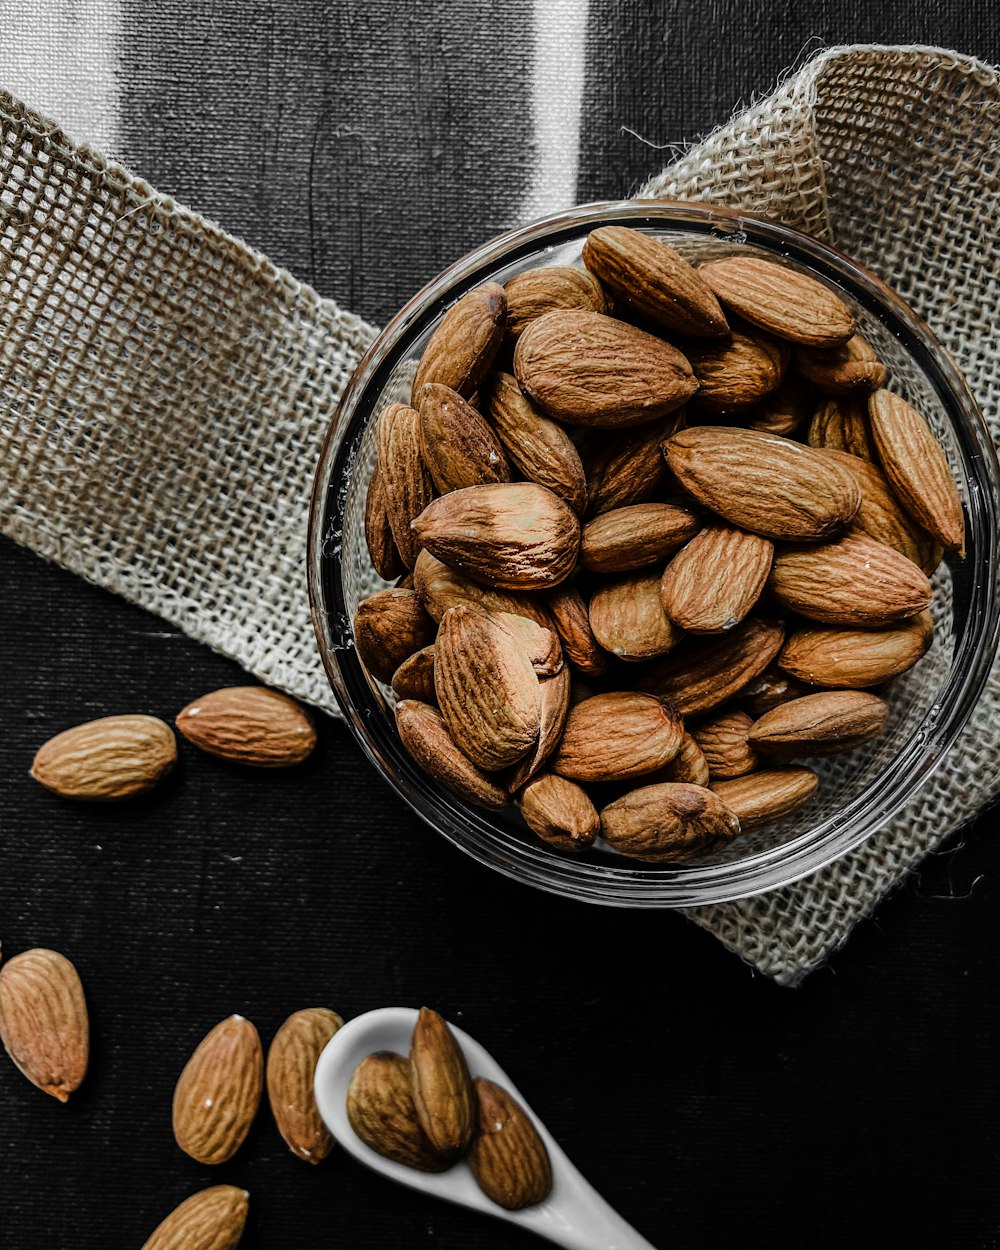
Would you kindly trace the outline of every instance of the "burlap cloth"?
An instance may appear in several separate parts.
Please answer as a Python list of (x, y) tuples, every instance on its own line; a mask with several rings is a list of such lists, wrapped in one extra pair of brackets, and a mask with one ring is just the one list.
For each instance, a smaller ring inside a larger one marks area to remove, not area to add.
[[(304, 581), (305, 517), (320, 439), (341, 390), (375, 332), (251, 250), (3, 95), (0, 116), (0, 527), (15, 540), (172, 621), (192, 636), (233, 657), (260, 679), (333, 711), (312, 635)], [(827, 50), (652, 180), (642, 194), (706, 199), (760, 211), (833, 243), (886, 278), (929, 321), (962, 365), (997, 437), (1000, 416), (1000, 124), (1000, 80), (995, 70), (967, 57), (933, 48), (852, 47)], [(904, 814), (858, 851), (795, 886), (762, 897), (687, 913), (748, 961), (781, 983), (792, 984), (827, 957), (907, 870), (996, 793), (1000, 771), (997, 670), (988, 691), (947, 762)]]

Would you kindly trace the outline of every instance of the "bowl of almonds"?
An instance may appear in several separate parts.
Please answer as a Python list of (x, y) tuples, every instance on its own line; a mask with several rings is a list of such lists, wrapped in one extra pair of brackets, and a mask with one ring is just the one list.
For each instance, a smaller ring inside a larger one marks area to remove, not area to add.
[(450, 267), (408, 304), (377, 339), (346, 390), (322, 451), (311, 515), (309, 575), (316, 633), (335, 694), (361, 746), (403, 797), (431, 826), (482, 862), (532, 885), (591, 901), (632, 906), (685, 906), (748, 897), (804, 876), (870, 838), (917, 793), (965, 724), (988, 676), (997, 643), (998, 464), (981, 414), (953, 359), (903, 301), (873, 275), (825, 245), (768, 220), (715, 206), (636, 201), (589, 206), (506, 234)]

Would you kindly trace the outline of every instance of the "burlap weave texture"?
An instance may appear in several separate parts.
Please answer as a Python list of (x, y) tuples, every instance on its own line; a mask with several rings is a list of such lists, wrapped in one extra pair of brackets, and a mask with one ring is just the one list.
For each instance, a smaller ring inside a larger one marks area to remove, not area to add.
[[(316, 654), (306, 603), (303, 550), (310, 484), (322, 430), (373, 331), (230, 237), (67, 137), (8, 97), (0, 99), (0, 528), (19, 542), (162, 615), (271, 683), (329, 709), (332, 701)], [(995, 328), (1000, 250), (993, 225), (1000, 205), (1000, 82), (994, 70), (973, 60), (936, 49), (849, 48), (827, 51), (654, 179), (643, 194), (715, 200), (766, 213), (832, 242), (888, 279), (941, 336), (967, 374), (996, 436), (1000, 419), (1000, 349)], [(950, 759), (908, 813), (859, 851), (797, 886), (758, 899), (693, 912), (691, 916), (768, 975), (790, 984), (823, 959), (907, 869), (996, 792), (999, 754), (996, 671), (990, 689)]]

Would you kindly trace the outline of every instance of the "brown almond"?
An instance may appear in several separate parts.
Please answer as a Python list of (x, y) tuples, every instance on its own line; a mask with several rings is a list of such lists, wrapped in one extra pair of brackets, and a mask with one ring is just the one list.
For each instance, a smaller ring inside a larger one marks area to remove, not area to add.
[(209, 693), (189, 703), (176, 717), (177, 728), (189, 742), (210, 754), (235, 762), (263, 768), (291, 767), (310, 757), (317, 741), (316, 730), (310, 718), (297, 702), (284, 694), (261, 686), (228, 687)]
[(259, 1106), (263, 1083), (263, 1057), (260, 1039), (255, 1025), (241, 1016), (233, 1015), (217, 1024), (197, 1046), (180, 1075), (173, 1095), (173, 1130), (178, 1146), (187, 1154), (202, 1164), (217, 1165), (231, 1159), (246, 1138)]
[(752, 719), (757, 719), (773, 708), (810, 692), (809, 687), (775, 666), (768, 669), (744, 688), (739, 694), (739, 703)]
[(759, 758), (748, 742), (748, 735), (754, 723), (750, 716), (738, 709), (718, 713), (692, 729), (693, 736), (705, 757), (712, 781), (743, 776), (758, 767)]
[(677, 553), (664, 572), (660, 585), (661, 604), (667, 616), (683, 630), (695, 633), (723, 633), (732, 629), (748, 615), (758, 600), (770, 570), (774, 549), (770, 540), (725, 525), (713, 524), (703, 530)]
[(580, 451), (588, 487), (588, 515), (597, 515), (616, 508), (647, 502), (666, 491), (671, 478), (660, 444), (683, 426), (685, 411), (681, 410), (663, 419), (637, 429), (611, 434), (593, 430)]
[(415, 699), (423, 703), (436, 704), (436, 696), (434, 684), (434, 648), (433, 644), (423, 648), (403, 661), (392, 677), (391, 687), (399, 699)]
[(756, 771), (738, 778), (712, 783), (712, 789), (738, 818), (743, 831), (748, 832), (774, 823), (796, 812), (810, 800), (818, 787), (820, 778), (810, 769), (803, 766)]
[(600, 831), (600, 821), (597, 811), (585, 790), (576, 783), (552, 773), (542, 773), (527, 784), (519, 795), (518, 804), (522, 816), (529, 827), (544, 841), (560, 850), (573, 851), (584, 849), (593, 843)]
[(512, 375), (505, 373), (497, 373), (492, 376), (484, 395), (485, 408), (513, 464), (526, 479), (547, 488), (568, 504), (580, 516), (587, 508), (587, 485), (579, 453), (566, 432), (560, 425), (541, 414), (521, 391)]
[(446, 1022), (436, 1011), (422, 1006), (413, 1032), (409, 1054), (411, 1091), (418, 1123), (435, 1150), (444, 1156), (459, 1157), (470, 1144), (476, 1121), (475, 1095), (464, 1055)]
[(919, 661), (929, 648), (933, 638), (933, 627), (929, 611), (885, 629), (859, 629), (809, 628), (797, 630), (788, 639), (779, 657), (780, 666), (800, 681), (810, 685), (832, 688), (855, 689), (878, 685), (906, 671)]
[(414, 570), (414, 583), (416, 592), (425, 609), (434, 621), (439, 623), (447, 609), (464, 603), (477, 606), (492, 614), (506, 613), (529, 618), (547, 629), (552, 627), (551, 617), (537, 596), (528, 593), (485, 586), (468, 578), (439, 560), (424, 548), (419, 554)]
[(888, 713), (888, 705), (875, 695), (853, 690), (836, 690), (811, 694), (784, 704), (774, 709), (754, 723), (748, 736), (749, 744), (759, 752), (769, 755), (826, 755), (848, 751), (878, 736), (884, 728)]
[(583, 262), (613, 296), (616, 304), (622, 311), (648, 321), (668, 331), (684, 335), (716, 337), (726, 334), (728, 325), (717, 299), (693, 266), (665, 243), (639, 230), (618, 226), (605, 226), (592, 231), (583, 246)]
[(783, 437), (789, 437), (797, 433), (811, 417), (817, 402), (815, 389), (793, 374), (787, 374), (777, 389), (753, 407), (743, 418), (748, 428)]
[(847, 453), (868, 462), (875, 462), (876, 455), (870, 431), (865, 401), (856, 398), (834, 396), (825, 398), (816, 408), (810, 423), (807, 438), (810, 447)]
[(491, 1200), (507, 1210), (519, 1210), (542, 1202), (550, 1193), (552, 1186), (551, 1166), (545, 1145), (526, 1112), (506, 1090), (482, 1077), (477, 1077), (474, 1083), (478, 1102), (477, 1129), (468, 1158), (469, 1167), (479, 1187)]
[(570, 705), (571, 681), (569, 668), (564, 667), (557, 675), (539, 679), (540, 714), (539, 734), (533, 749), (514, 765), (505, 778), (506, 788), (511, 794), (515, 794), (541, 771), (557, 747), (563, 732)]
[(359, 657), (372, 676), (381, 682), (389, 682), (401, 663), (411, 655), (434, 641), (435, 631), (433, 622), (424, 610), (416, 591), (388, 588), (377, 592), (360, 603), (354, 618), (355, 645)]
[(614, 692), (588, 698), (570, 708), (561, 742), (549, 765), (551, 771), (572, 780), (588, 782), (626, 780), (658, 769), (673, 759), (681, 747), (684, 731), (679, 717), (672, 707), (660, 699), (640, 693)]
[(619, 579), (600, 587), (589, 601), (589, 619), (595, 638), (606, 651), (626, 661), (640, 661), (667, 654), (680, 640), (683, 634), (664, 612), (660, 594), (660, 574), (638, 574)]
[(654, 774), (650, 774), (643, 779), (650, 784), (662, 782), (670, 782), (685, 783), (704, 787), (709, 785), (710, 773), (708, 763), (700, 747), (691, 733), (685, 731), (680, 749), (675, 757), (666, 765)]
[(542, 626), (535, 619), (508, 612), (500, 612), (490, 614), (515, 637), (527, 654), (535, 672), (540, 677), (553, 676), (563, 668), (562, 650), (557, 632), (554, 627)]
[(170, 1212), (143, 1244), (142, 1250), (234, 1250), (242, 1238), (248, 1211), (248, 1192), (232, 1185), (219, 1185), (206, 1188), (190, 1196)]
[(601, 285), (587, 270), (560, 266), (544, 266), (527, 270), (508, 280), (504, 285), (507, 298), (507, 333), (509, 339), (516, 340), (529, 324), (545, 313), (559, 309), (579, 309), (603, 313), (607, 311), (607, 302)]
[(834, 534), (852, 520), (860, 507), (861, 495), (852, 477), (830, 457), (793, 441), (752, 430), (727, 427), (693, 427), (676, 434), (663, 446), (670, 468), (686, 490), (733, 525), (768, 538), (788, 540), (819, 540)]
[(790, 354), (787, 344), (764, 336), (734, 331), (729, 338), (720, 343), (688, 344), (685, 350), (699, 384), (699, 391), (692, 397), (691, 407), (701, 412), (717, 415), (740, 412), (757, 404), (778, 388), (788, 367)]
[(366, 1057), (355, 1070), (348, 1086), (346, 1108), (349, 1123), (360, 1140), (379, 1155), (423, 1172), (442, 1172), (452, 1165), (453, 1159), (439, 1154), (422, 1129), (418, 1120), (412, 1092), (410, 1063), (404, 1056), (381, 1050)]
[(418, 537), (431, 554), (475, 580), (504, 589), (540, 589), (558, 584), (569, 575), (576, 563), (580, 539), (579, 521), (569, 506), (550, 491), (533, 483), (523, 482), (468, 487), (435, 499), (413, 524)]
[(101, 718), (75, 726), (48, 740), (35, 754), (30, 775), (48, 789), (63, 797), (92, 801), (109, 801), (128, 798), (146, 793), (159, 783), (173, 767), (178, 754), (173, 730), (160, 719), (144, 715), (121, 715)]
[(545, 602), (550, 612), (567, 658), (578, 671), (588, 676), (599, 676), (606, 671), (609, 657), (597, 641), (590, 626), (588, 608), (578, 591), (567, 582), (546, 594)]
[(483, 771), (496, 771), (515, 763), (529, 751), (538, 737), (540, 725), (540, 687), (529, 656), (511, 632), (495, 618), (472, 606), (460, 605), (444, 613), (435, 644), (435, 689), (440, 710), (449, 734), (461, 751)]
[[(419, 452), (441, 494), (475, 485), (510, 481), (511, 474), (505, 451), (496, 433), (476, 409), (454, 390), (440, 384), (426, 384), (416, 397), (419, 403)], [(410, 522), (420, 515), (418, 511), (408, 518)], [(430, 502), (429, 496), (423, 506)]]
[(367, 549), (375, 571), (384, 581), (392, 581), (404, 573), (406, 567), (396, 547), (388, 517), (384, 488), (384, 481), (380, 468), (376, 463), (367, 491), (364, 523)]
[(407, 698), (396, 706), (396, 725), (403, 745), (419, 766), (461, 798), (473, 805), (495, 810), (505, 807), (510, 801), (506, 790), (469, 761), (454, 743), (439, 712), (434, 708)]
[(419, 548), (410, 524), (434, 497), (435, 492), (430, 467), (421, 452), (421, 418), (414, 408), (394, 402), (380, 412), (377, 424), (378, 454), (378, 470), (384, 486), (383, 498), (388, 521), (396, 548), (405, 567), (412, 570)]
[(650, 666), (639, 682), (639, 689), (668, 700), (682, 716), (695, 716), (713, 709), (738, 694), (770, 665), (780, 650), (784, 637), (784, 628), (778, 623), (751, 618), (725, 635), (687, 639), (674, 653)]
[(965, 547), (964, 522), (961, 500), (942, 448), (922, 415), (900, 396), (883, 389), (874, 393), (869, 400), (869, 411), (875, 445), (884, 471), (894, 491), (913, 518), (948, 550), (964, 556)]
[(643, 424), (679, 409), (697, 389), (698, 383), (685, 357), (668, 343), (626, 323), (598, 313), (568, 310), (549, 312), (531, 323), (518, 340), (514, 358), (514, 371), (521, 389), (551, 417), (575, 425), (617, 428)]
[(414, 378), (412, 392), (414, 397), (419, 397), (425, 384), (438, 383), (447, 386), (467, 398), (473, 395), (490, 370), (504, 334), (507, 304), (505, 289), (494, 283), (486, 283), (463, 296), (447, 311), (426, 345)]
[(776, 601), (786, 609), (826, 624), (873, 627), (891, 625), (923, 611), (931, 603), (932, 591), (928, 579), (914, 564), (899, 552), (862, 534), (851, 533), (833, 542), (817, 546), (786, 547), (775, 557), (768, 584)]
[(835, 347), (848, 341), (854, 333), (854, 318), (846, 304), (829, 288), (817, 280), (789, 267), (754, 256), (732, 256), (700, 265), (698, 272), (727, 310), (732, 310), (753, 324), (782, 338), (814, 347)]
[(700, 522), (688, 508), (662, 503), (641, 503), (604, 512), (583, 526), (580, 554), (580, 566), (593, 571), (605, 573), (624, 572), (659, 564), (693, 538), (699, 532)]
[(712, 791), (703, 787), (681, 783), (662, 783), (634, 790), (605, 807), (601, 813), (601, 832), (608, 845), (623, 855), (648, 862), (681, 862), (715, 852), (728, 844), (740, 831), (739, 820)]
[(83, 1081), (89, 1061), (89, 1020), (80, 978), (72, 962), (59, 952), (37, 947), (17, 955), (0, 967), (0, 1041), (16, 1067), (35, 1086), (64, 1103)]
[(324, 1048), (344, 1022), (338, 1014), (326, 1008), (309, 1008), (297, 1011), (288, 1017), (275, 1035), (268, 1050), (266, 1066), (266, 1083), (270, 1107), (280, 1134), (292, 1153), (304, 1161), (313, 1164), (319, 1164), (332, 1150), (334, 1141), (317, 1109), (314, 1087), (316, 1065)]
[(827, 349), (800, 347), (796, 349), (795, 359), (796, 366), (801, 375), (828, 393), (847, 396), (866, 395), (885, 385), (887, 372), (874, 349), (862, 336), (855, 334), (841, 346)]

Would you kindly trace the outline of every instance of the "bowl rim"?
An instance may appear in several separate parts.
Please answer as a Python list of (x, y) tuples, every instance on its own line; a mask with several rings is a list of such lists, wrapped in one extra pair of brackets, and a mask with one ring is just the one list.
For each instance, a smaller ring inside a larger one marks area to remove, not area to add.
[[(307, 574), (311, 611), (321, 657), (340, 709), (365, 754), (418, 816), (467, 854), (511, 878), (557, 894), (609, 905), (673, 908), (733, 901), (768, 892), (812, 874), (871, 839), (930, 779), (963, 729), (988, 679), (1000, 635), (1000, 599), (996, 592), (998, 510), (1000, 506), (1000, 468), (986, 423), (971, 390), (947, 349), (896, 292), (862, 265), (823, 242), (761, 214), (726, 206), (655, 199), (594, 202), (502, 232), (449, 265), (412, 297), (376, 337), (345, 388), (323, 439), (310, 505)], [(354, 455), (369, 416), (357, 404), (367, 393), (373, 411), (395, 362), (393, 353), (410, 335), (430, 326), (461, 293), (526, 255), (577, 239), (599, 221), (662, 229), (672, 226), (724, 242), (762, 244), (767, 252), (796, 261), (848, 291), (855, 300), (889, 327), (921, 369), (943, 405), (960, 448), (970, 506), (987, 517), (981, 550), (962, 564), (973, 580), (968, 595), (979, 611), (958, 640), (948, 686), (911, 735), (924, 749), (904, 770), (901, 747), (875, 779), (841, 809), (789, 841), (730, 862), (672, 866), (595, 863), (506, 837), (481, 810), (465, 803), (416, 766), (399, 743), (390, 713), (385, 734), (359, 699), (386, 701), (363, 669), (353, 647), (353, 630), (342, 595), (328, 595), (331, 565), (339, 566), (339, 541)], [(877, 803), (870, 792), (880, 787)]]

